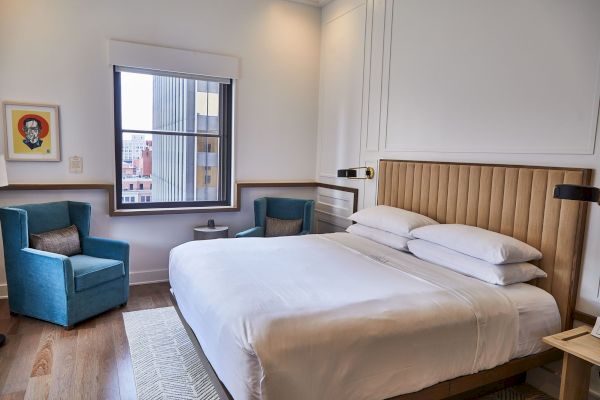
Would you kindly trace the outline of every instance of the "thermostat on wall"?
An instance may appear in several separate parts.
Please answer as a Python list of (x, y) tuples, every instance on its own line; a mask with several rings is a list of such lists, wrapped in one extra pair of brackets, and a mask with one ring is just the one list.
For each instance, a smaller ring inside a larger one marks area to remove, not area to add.
[(83, 161), (82, 157), (76, 156), (74, 156), (69, 158), (69, 172), (72, 173), (82, 173), (83, 171)]

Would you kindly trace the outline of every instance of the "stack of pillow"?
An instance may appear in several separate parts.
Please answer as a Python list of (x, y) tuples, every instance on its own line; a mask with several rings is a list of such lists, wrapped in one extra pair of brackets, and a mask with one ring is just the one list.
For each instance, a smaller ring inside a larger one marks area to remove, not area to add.
[(409, 251), (419, 258), (492, 284), (505, 285), (546, 277), (546, 273), (529, 262), (543, 258), (541, 252), (529, 245), (514, 238), (480, 228), (461, 224), (440, 224), (432, 219), (417, 213), (387, 206), (379, 206), (365, 209), (353, 214), (348, 218), (357, 223), (350, 226), (347, 231), (398, 250)]
[(421, 227), (440, 224), (436, 221), (423, 215), (398, 208), (381, 205), (374, 207), (361, 210), (353, 214), (348, 218), (356, 223), (347, 228), (347, 232), (370, 239), (374, 241), (402, 251), (409, 251), (407, 244), (413, 237), (410, 232)]

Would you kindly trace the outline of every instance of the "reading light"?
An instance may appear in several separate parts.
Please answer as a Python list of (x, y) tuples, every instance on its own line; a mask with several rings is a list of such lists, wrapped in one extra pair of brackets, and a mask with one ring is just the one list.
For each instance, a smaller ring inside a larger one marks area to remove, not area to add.
[[(374, 168), (370, 167), (354, 167), (347, 169), (341, 169), (337, 170), (337, 177), (341, 178), (354, 179), (373, 179), (375, 176), (375, 172)], [(366, 170), (365, 171), (365, 177), (358, 177), (357, 171), (362, 169)]]
[[(555, 186), (554, 191), (554, 199), (572, 200), (598, 203), (600, 196), (600, 189), (590, 186), (567, 184), (560, 184)], [(600, 338), (600, 317), (597, 317), (594, 327), (590, 333), (593, 336)]]
[(558, 199), (569, 200), (585, 201), (590, 202), (598, 202), (600, 199), (600, 189), (590, 186), (567, 184), (560, 184), (555, 186), (554, 193), (554, 198)]

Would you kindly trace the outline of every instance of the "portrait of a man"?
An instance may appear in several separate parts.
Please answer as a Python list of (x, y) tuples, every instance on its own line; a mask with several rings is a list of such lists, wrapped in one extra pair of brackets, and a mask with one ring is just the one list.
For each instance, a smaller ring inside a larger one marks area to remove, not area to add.
[(59, 112), (58, 106), (26, 103), (2, 102), (2, 109), (5, 124), (4, 128), (5, 136), (6, 152), (5, 156), (8, 161), (60, 161), (60, 145)]
[(42, 122), (37, 118), (33, 117), (29, 117), (24, 120), (23, 125), (23, 130), (25, 133), (25, 138), (23, 139), (23, 143), (33, 150), (42, 146), (43, 141), (40, 137), (40, 133), (42, 129)]

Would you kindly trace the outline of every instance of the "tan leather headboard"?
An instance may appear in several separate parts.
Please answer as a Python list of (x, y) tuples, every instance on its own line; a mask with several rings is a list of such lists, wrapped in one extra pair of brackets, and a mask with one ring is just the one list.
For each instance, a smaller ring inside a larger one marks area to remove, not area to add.
[(561, 183), (590, 184), (591, 170), (583, 169), (501, 165), (467, 164), (389, 160), (381, 160), (379, 165), (378, 204), (402, 208), (428, 216), (442, 223), (456, 223), (476, 226), (512, 236), (541, 250), (543, 258), (538, 265), (548, 274), (548, 278), (537, 280), (536, 285), (552, 294), (557, 301), (561, 315), (563, 328), (570, 328), (577, 295), (583, 238), (587, 212), (587, 203), (553, 199), (554, 186)]

